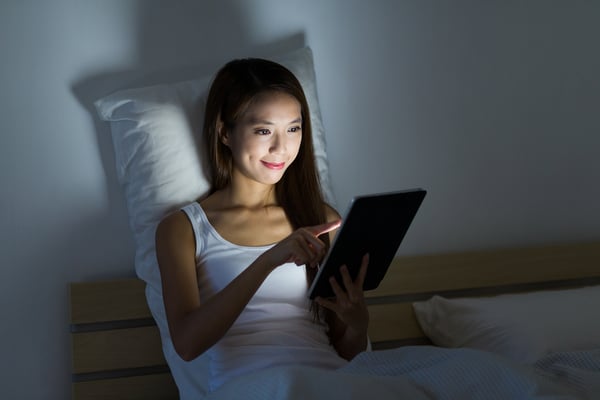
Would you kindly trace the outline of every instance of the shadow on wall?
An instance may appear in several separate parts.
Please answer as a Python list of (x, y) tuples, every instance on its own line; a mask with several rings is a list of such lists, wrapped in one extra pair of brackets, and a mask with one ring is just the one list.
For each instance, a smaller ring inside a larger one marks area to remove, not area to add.
[[(117, 244), (111, 243), (119, 234), (114, 232), (129, 232), (128, 219), (124, 194), (117, 180), (114, 153), (109, 125), (98, 118), (93, 104), (96, 100), (112, 92), (123, 89), (211, 76), (229, 59), (248, 56), (272, 56), (306, 46), (303, 32), (268, 43), (255, 43), (239, 7), (232, 1), (208, 2), (185, 1), (174, 4), (154, 0), (139, 2), (137, 62), (128, 70), (109, 70), (92, 74), (77, 81), (71, 87), (73, 94), (89, 113), (92, 119), (101, 160), (105, 175), (110, 216), (91, 219), (96, 228), (92, 234), (83, 222), (78, 228), (83, 232), (74, 232), (71, 236), (84, 247), (94, 243), (103, 243), (112, 248)], [(134, 274), (131, 260), (126, 260), (131, 269), (124, 273)], [(118, 264), (124, 260), (113, 260)]]

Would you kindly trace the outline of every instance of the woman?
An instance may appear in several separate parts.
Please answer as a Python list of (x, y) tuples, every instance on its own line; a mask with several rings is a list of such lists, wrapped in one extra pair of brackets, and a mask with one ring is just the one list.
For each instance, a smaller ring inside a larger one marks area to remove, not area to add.
[(192, 360), (208, 350), (210, 354), (211, 386), (213, 390), (232, 377), (265, 367), (298, 363), (326, 368), (338, 368), (367, 347), (368, 314), (362, 288), (369, 257), (364, 257), (359, 275), (353, 283), (346, 268), (341, 266), (343, 285), (331, 281), (336, 298), (330, 299), (318, 298), (312, 306), (307, 299), (307, 290), (340, 222), (340, 215), (324, 201), (319, 182), (313, 150), (309, 109), (301, 85), (291, 72), (277, 63), (260, 59), (243, 59), (229, 62), (216, 74), (207, 99), (203, 133), (208, 152), (212, 187), (209, 195), (164, 218), (156, 230), (156, 246), (169, 332), (176, 351), (185, 360)]

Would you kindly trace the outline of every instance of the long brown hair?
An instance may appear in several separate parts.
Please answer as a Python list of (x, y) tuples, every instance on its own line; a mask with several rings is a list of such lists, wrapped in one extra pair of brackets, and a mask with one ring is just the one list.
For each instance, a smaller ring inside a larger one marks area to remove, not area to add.
[[(230, 61), (221, 68), (214, 78), (207, 98), (203, 128), (203, 135), (208, 152), (209, 174), (211, 185), (210, 193), (223, 188), (230, 183), (233, 166), (232, 156), (229, 148), (222, 143), (218, 129), (221, 122), (225, 130), (231, 131), (252, 100), (258, 95), (267, 92), (281, 92), (291, 95), (300, 103), (302, 122), (302, 139), (298, 154), (293, 163), (289, 166), (281, 180), (275, 184), (275, 192), (277, 203), (281, 206), (294, 229), (326, 222), (325, 202), (320, 183), (314, 152), (309, 107), (302, 86), (294, 74), (282, 65), (268, 60), (256, 58), (247, 58)], [(316, 268), (306, 268), (308, 284), (312, 283), (316, 273)], [(328, 235), (323, 235), (322, 239), (328, 248), (330, 244)]]

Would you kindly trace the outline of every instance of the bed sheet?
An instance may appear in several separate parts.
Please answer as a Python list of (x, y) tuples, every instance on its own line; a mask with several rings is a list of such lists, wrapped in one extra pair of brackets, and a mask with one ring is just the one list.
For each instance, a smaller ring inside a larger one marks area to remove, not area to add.
[(408, 346), (400, 348), (361, 353), (343, 368), (336, 370), (325, 370), (302, 366), (280, 367), (261, 370), (235, 379), (205, 397), (206, 400), (237, 398), (251, 399), (280, 399), (284, 400), (307, 399), (396, 399), (403, 398), (415, 400), (428, 399), (487, 399), (600, 399), (600, 349), (576, 352), (554, 353), (537, 360), (534, 364), (520, 364), (499, 355), (484, 351), (471, 349), (454, 349), (431, 346)]

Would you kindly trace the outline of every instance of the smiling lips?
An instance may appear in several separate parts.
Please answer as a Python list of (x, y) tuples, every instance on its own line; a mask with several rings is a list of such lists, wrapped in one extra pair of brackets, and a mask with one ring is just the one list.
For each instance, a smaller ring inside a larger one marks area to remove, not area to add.
[(272, 163), (264, 161), (262, 161), (263, 165), (265, 165), (267, 168), (275, 170), (279, 170), (283, 168), (285, 164), (284, 162), (278, 163)]

